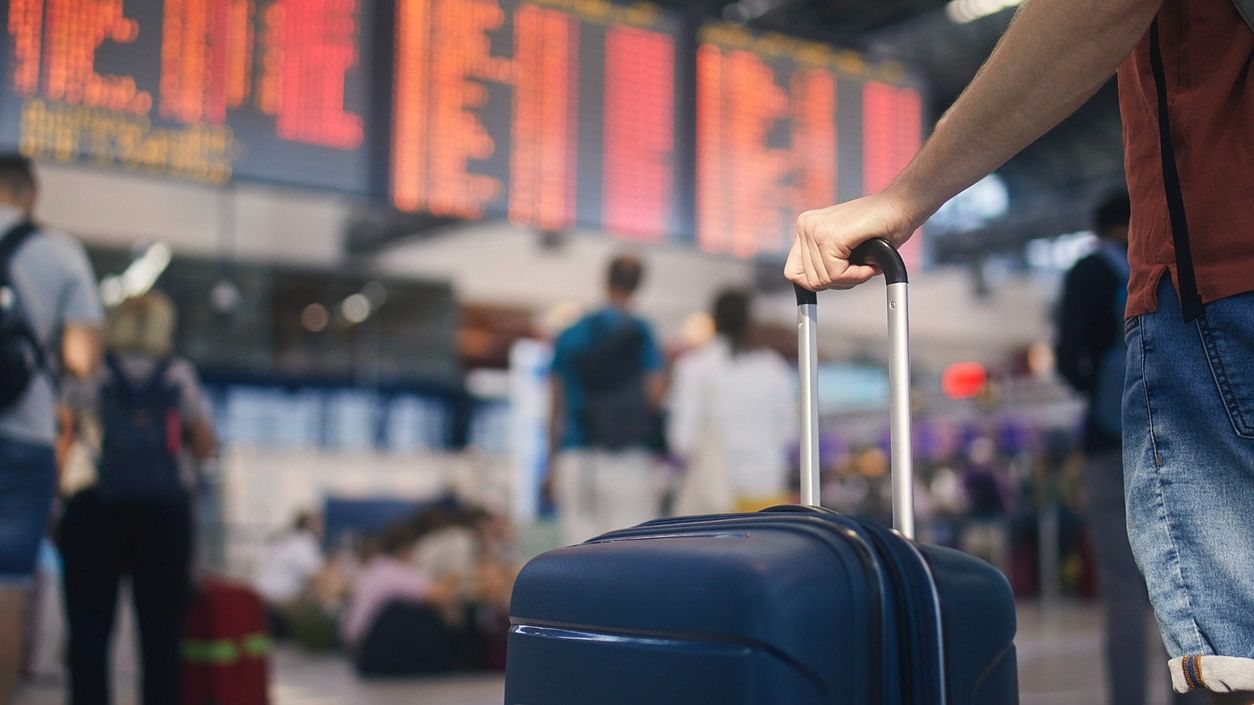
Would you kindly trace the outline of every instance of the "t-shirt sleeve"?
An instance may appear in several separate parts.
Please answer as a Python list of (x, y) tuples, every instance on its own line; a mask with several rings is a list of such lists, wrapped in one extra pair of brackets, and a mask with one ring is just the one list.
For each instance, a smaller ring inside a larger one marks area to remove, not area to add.
[(72, 324), (92, 326), (100, 326), (103, 321), (103, 310), (98, 294), (93, 270), (82, 247), (75, 242), (69, 241), (65, 252), (66, 279), (59, 302), (59, 318), (65, 324)]
[(184, 419), (189, 423), (199, 420), (209, 421), (211, 417), (211, 412), (197, 373), (192, 364), (185, 360), (177, 360), (170, 368), (168, 374), (174, 384), (178, 387), (180, 394), (180, 411)]

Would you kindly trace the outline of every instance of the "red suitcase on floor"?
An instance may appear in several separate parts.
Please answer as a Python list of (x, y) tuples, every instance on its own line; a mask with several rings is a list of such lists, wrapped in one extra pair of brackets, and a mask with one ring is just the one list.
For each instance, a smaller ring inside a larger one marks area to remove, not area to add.
[(183, 705), (269, 705), (269, 653), (270, 649), (265, 606), (259, 595), (248, 586), (214, 577), (201, 579), (188, 613), (183, 646), (184, 666)]

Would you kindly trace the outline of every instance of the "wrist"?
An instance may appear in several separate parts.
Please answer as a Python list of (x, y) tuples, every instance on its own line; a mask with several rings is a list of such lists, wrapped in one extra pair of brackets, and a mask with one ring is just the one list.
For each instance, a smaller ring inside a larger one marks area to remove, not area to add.
[(931, 217), (948, 198), (936, 193), (924, 183), (918, 182), (908, 168), (882, 190), (881, 195), (890, 203), (890, 207), (896, 212), (901, 223), (898, 239), (893, 245), (899, 245), (907, 239)]

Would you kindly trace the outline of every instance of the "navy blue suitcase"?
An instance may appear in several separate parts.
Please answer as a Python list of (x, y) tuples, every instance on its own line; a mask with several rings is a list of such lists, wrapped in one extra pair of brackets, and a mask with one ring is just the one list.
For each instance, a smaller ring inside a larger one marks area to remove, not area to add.
[(807, 506), (776, 507), (759, 513), (664, 519), (607, 534), (583, 544), (546, 553), (524, 566), (511, 599), (505, 705), (1016, 705), (1018, 701), (1014, 604), (1007, 581), (994, 567), (966, 554), (913, 541), (910, 459), (907, 295), (904, 263), (882, 239), (860, 247), (855, 256), (878, 265), (888, 279), (894, 502), (894, 531), (819, 508), (815, 391), (815, 297), (798, 289), (803, 414), (802, 499)]

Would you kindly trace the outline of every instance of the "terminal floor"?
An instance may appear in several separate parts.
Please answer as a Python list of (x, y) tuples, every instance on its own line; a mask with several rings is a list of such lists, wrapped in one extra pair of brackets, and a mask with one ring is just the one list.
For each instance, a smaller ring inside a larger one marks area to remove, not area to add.
[[(1022, 694), (1021, 705), (1105, 705), (1097, 609), (1092, 604), (1064, 604), (1049, 608), (1031, 603), (1021, 605), (1018, 645)], [(295, 651), (283, 650), (275, 657), (273, 705), (500, 705), (503, 700), (503, 684), (499, 677), (464, 677), (385, 683), (363, 683), (354, 677), (345, 661), (335, 658), (307, 656)], [(61, 705), (65, 698), (63, 686), (54, 682), (26, 685), (14, 705)], [(1160, 662), (1155, 665), (1159, 672), (1150, 705), (1167, 705), (1166, 672)], [(133, 705), (137, 702), (130, 690), (119, 686), (115, 705)]]

